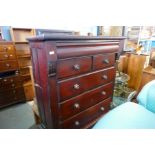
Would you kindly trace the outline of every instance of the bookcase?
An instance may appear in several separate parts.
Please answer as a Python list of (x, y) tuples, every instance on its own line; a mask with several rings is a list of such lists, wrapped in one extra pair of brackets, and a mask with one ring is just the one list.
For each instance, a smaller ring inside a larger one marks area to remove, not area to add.
[(14, 43), (16, 50), (16, 51), (18, 62), (20, 74), (23, 82), (23, 85), (25, 93), (26, 100), (29, 101), (33, 99), (34, 95), (34, 93), (32, 87), (32, 83), (30, 74), (31, 58), (30, 52), (27, 40), (25, 39), (27, 38), (35, 35), (35, 30), (30, 28), (19, 28), (11, 27), (10, 32), (12, 40)]

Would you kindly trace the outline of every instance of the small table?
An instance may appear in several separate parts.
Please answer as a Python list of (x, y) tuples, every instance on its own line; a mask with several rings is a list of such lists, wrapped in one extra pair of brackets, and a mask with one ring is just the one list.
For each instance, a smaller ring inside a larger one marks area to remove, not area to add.
[(114, 91), (113, 98), (113, 102), (111, 106), (111, 108), (115, 108), (117, 106), (128, 101), (128, 97), (134, 90), (127, 87), (128, 83), (127, 83), (129, 80), (130, 79), (129, 75), (125, 74), (126, 73), (118, 72), (117, 70), (116, 75), (115, 82)]

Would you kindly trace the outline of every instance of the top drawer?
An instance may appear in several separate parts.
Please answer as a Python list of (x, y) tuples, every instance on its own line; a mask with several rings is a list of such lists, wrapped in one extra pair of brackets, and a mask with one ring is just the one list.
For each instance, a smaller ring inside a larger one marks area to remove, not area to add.
[(12, 44), (8, 45), (0, 45), (0, 52), (10, 52), (15, 51), (15, 49), (14, 45), (10, 45)]
[(91, 70), (92, 61), (91, 57), (82, 57), (80, 58), (75, 58), (63, 60), (58, 61), (57, 68), (57, 72), (58, 78), (62, 78), (71, 76), (76, 75), (77, 75), (88, 72)]
[(104, 68), (109, 67), (114, 65), (115, 61), (115, 53), (110, 53), (112, 54), (101, 54), (94, 56), (93, 57), (93, 70), (101, 69)]

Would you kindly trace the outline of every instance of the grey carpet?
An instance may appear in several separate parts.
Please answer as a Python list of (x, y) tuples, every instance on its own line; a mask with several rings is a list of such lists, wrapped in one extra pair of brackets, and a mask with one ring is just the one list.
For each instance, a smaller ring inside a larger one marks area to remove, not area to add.
[(21, 103), (19, 104), (13, 105), (6, 108), (0, 110), (0, 129), (27, 129), (32, 127), (35, 123), (34, 117), (31, 107), (28, 103)]

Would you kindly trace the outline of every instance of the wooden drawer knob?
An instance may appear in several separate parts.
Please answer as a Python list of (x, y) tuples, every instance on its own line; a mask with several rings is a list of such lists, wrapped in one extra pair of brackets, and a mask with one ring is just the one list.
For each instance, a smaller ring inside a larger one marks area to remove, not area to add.
[(75, 109), (79, 109), (80, 107), (79, 103), (76, 103), (73, 105)]
[(78, 64), (76, 64), (73, 66), (74, 70), (80, 70), (80, 65)]
[(108, 64), (109, 64), (109, 60), (108, 59), (104, 59), (103, 62), (103, 63)]
[(10, 79), (11, 82), (13, 82), (13, 79)]
[(5, 82), (7, 82), (7, 79), (2, 80)]
[(75, 125), (78, 126), (80, 125), (79, 121), (75, 121)]
[(106, 92), (104, 91), (101, 92), (102, 95), (106, 95)]
[(16, 84), (12, 84), (12, 87), (16, 86), (14, 85)]
[(75, 84), (74, 87), (74, 89), (78, 90), (80, 87), (78, 84)]
[(6, 58), (10, 57), (6, 54), (3, 56)]
[(10, 67), (10, 64), (6, 64), (7, 67)]
[(105, 109), (103, 106), (99, 109), (102, 111), (106, 110)]
[(7, 50), (7, 47), (2, 48), (5, 50)]
[(106, 80), (108, 79), (108, 76), (107, 75), (103, 75), (102, 78)]

